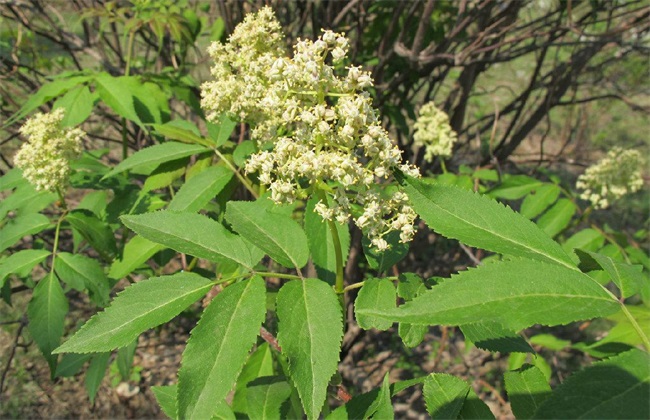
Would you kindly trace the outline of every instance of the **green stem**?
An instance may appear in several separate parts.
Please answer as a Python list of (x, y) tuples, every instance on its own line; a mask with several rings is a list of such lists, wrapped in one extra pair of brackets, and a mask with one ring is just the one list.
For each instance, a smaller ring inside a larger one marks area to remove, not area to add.
[(259, 194), (253, 187), (249, 180), (239, 173), (238, 169), (222, 154), (216, 149), (212, 149), (215, 153), (228, 167), (240, 181), (248, 191), (252, 194), (255, 199), (259, 198)]
[[(130, 72), (132, 55), (135, 35), (135, 29), (129, 32), (129, 37), (127, 43), (127, 53), (125, 63), (125, 70), (124, 75), (129, 76)], [(121, 124), (122, 146), (122, 160), (126, 159), (128, 155), (127, 123), (126, 118), (122, 118)]]
[(257, 271), (253, 272), (254, 275), (258, 275), (264, 277), (271, 277), (287, 279), (298, 280), (302, 280), (302, 277), (295, 275), (282, 273), (268, 272), (258, 272)]
[[(331, 220), (327, 220), (327, 223), (332, 236), (335, 254), (336, 268), (336, 277), (334, 289), (339, 296), (340, 303), (345, 314), (345, 289), (344, 282), (343, 263), (342, 248), (337, 228), (335, 222)], [(327, 205), (328, 201), (325, 191), (317, 187), (316, 191), (320, 199)]]
[(54, 241), (52, 252), (52, 258), (50, 268), (50, 278), (53, 279), (55, 272), (54, 273), (55, 268), (55, 264), (57, 253), (59, 241), (61, 225), (68, 213), (67, 208), (61, 215), (58, 220), (56, 225)]
[(443, 172), (443, 174), (447, 174), (447, 170), (446, 165), (443, 157), (442, 159), (441, 157), (440, 162), (441, 168)]
[(626, 307), (624, 303), (621, 303), (622, 310), (624, 314), (631, 324), (641, 339), (646, 350), (646, 351), (650, 352), (650, 339), (646, 335), (636, 320)]
[(60, 188), (57, 188), (56, 191), (58, 195), (60, 203), (60, 207), (64, 210), (64, 215), (67, 211), (67, 203), (66, 203), (64, 195)]
[(343, 291), (344, 293), (354, 289), (361, 288), (364, 284), (366, 282), (360, 282), (356, 283), (346, 286)]

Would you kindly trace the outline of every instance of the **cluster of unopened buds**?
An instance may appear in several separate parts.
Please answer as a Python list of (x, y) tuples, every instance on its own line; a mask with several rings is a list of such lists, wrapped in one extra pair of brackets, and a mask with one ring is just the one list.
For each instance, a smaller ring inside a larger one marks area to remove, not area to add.
[(38, 113), (27, 121), (20, 129), (20, 133), (28, 139), (21, 147), (14, 157), (14, 164), (22, 169), (23, 177), (33, 184), (38, 191), (63, 192), (68, 185), (70, 173), (70, 161), (79, 157), (83, 151), (82, 142), (85, 132), (78, 128), (64, 128), (60, 126), (64, 116), (64, 109), (58, 109), (47, 114)]
[(457, 136), (450, 125), (448, 115), (443, 111), (437, 108), (433, 102), (428, 102), (421, 107), (418, 117), (414, 125), (414, 145), (425, 148), (424, 160), (431, 163), (436, 156), (447, 158), (452, 156), (453, 147), (457, 140)]
[(401, 163), (401, 152), (391, 141), (381, 123), (367, 91), (373, 84), (369, 73), (356, 66), (344, 67), (349, 47), (347, 38), (337, 32), (325, 31), (316, 41), (299, 40), (294, 47), (293, 55), (290, 59), (284, 50), (281, 29), (270, 8), (265, 7), (255, 14), (249, 15), (234, 31), (227, 44), (214, 43), (209, 50), (216, 63), (212, 70), (215, 80), (202, 85), (202, 104), (209, 120), (217, 120), (222, 113), (250, 124), (259, 151), (251, 156), (245, 166), (246, 173), (256, 173), (261, 184), (270, 188), (272, 200), (278, 203), (289, 203), (318, 192), (325, 195), (314, 209), (324, 219), (346, 223), (352, 218), (379, 250), (390, 247), (384, 237), (392, 231), (399, 230), (401, 242), (410, 242), (414, 233), (413, 223), (416, 216), (405, 195), (397, 190), (390, 193), (383, 186), (392, 179), (396, 168), (411, 176), (420, 176), (415, 167)]
[(591, 202), (595, 209), (603, 209), (608, 207), (611, 203), (627, 194), (637, 192), (643, 185), (641, 170), (644, 162), (640, 152), (636, 150), (625, 150), (619, 147), (615, 147), (609, 151), (605, 157), (590, 167), (577, 179), (576, 188), (583, 190), (580, 197)]

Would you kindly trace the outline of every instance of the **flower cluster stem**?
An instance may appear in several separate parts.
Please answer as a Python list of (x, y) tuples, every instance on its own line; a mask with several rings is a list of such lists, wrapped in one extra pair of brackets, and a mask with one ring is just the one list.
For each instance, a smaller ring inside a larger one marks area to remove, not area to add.
[[(333, 220), (327, 220), (327, 223), (332, 236), (335, 254), (336, 268), (336, 276), (334, 289), (338, 296), (343, 309), (345, 312), (344, 276), (343, 269), (343, 261), (342, 248), (336, 224)], [(325, 203), (327, 203), (327, 198), (326, 193), (322, 190), (318, 188), (317, 193), (320, 199)]]

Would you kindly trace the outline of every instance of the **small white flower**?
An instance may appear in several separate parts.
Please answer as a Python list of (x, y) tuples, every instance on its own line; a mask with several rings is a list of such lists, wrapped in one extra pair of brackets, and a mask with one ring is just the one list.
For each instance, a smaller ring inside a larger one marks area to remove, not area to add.
[(45, 190), (52, 192), (64, 190), (67, 186), (70, 173), (70, 161), (79, 157), (82, 152), (82, 139), (86, 133), (79, 128), (64, 128), (60, 126), (64, 116), (64, 109), (58, 109), (48, 114), (37, 114), (28, 120), (20, 129), (21, 134), (28, 138), (28, 142), (24, 143), (14, 157), (14, 162), (16, 166), (22, 169), (24, 177), (39, 191)]
[(637, 192), (643, 185), (643, 179), (641, 173), (641, 168), (644, 162), (640, 152), (636, 150), (625, 150), (619, 147), (615, 147), (601, 160), (587, 169), (584, 174), (580, 175), (576, 183), (576, 188), (584, 190), (580, 197), (591, 202), (596, 209), (603, 209), (608, 207), (610, 203), (619, 199), (627, 194)]

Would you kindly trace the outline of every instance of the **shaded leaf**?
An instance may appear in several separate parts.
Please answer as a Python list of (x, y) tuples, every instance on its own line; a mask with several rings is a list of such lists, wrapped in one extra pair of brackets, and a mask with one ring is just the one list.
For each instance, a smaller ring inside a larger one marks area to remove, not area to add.
[(512, 175), (506, 174), (501, 184), (489, 191), (488, 195), (495, 198), (510, 200), (516, 200), (521, 198), (532, 191), (543, 186), (545, 184), (537, 179), (524, 175)]
[(560, 193), (560, 189), (557, 185), (551, 184), (546, 184), (530, 192), (524, 199), (521, 206), (520, 213), (525, 217), (532, 219), (536, 217), (549, 207), (558, 197)]
[(118, 294), (109, 307), (93, 316), (78, 332), (56, 350), (56, 353), (72, 352), (81, 353), (108, 351), (128, 345), (143, 332), (149, 329), (168, 321), (185, 309), (208, 291), (213, 286), (210, 281), (196, 274), (188, 272), (182, 272), (167, 276), (150, 278), (131, 285)]
[(515, 371), (504, 372), (505, 386), (511, 405), (513, 412), (517, 419), (530, 419), (542, 403), (551, 394), (551, 389), (543, 373), (537, 367), (530, 365), (527, 365)]
[(231, 390), (246, 360), (249, 351), (254, 344), (266, 313), (264, 281), (259, 276), (227, 287), (212, 300), (204, 312), (199, 322), (192, 332), (182, 358), (182, 364), (179, 371), (178, 404), (178, 417), (183, 418), (210, 418), (215, 412), (215, 402), (222, 401)]
[(251, 420), (266, 419), (281, 419), (280, 410), (281, 406), (289, 397), (291, 393), (291, 387), (282, 377), (268, 377), (261, 377), (249, 383), (247, 393), (247, 404), (248, 408), (247, 415)]
[(92, 211), (84, 209), (77, 209), (70, 212), (66, 217), (66, 221), (75, 229), (79, 232), (88, 243), (91, 246), (107, 261), (111, 261), (117, 253), (117, 247), (113, 232), (108, 224), (97, 217)]
[[(312, 260), (316, 268), (318, 274), (318, 278), (334, 285), (336, 276), (336, 262), (334, 242), (327, 222), (322, 219), (314, 210), (315, 205), (319, 201), (317, 197), (312, 197), (308, 202), (305, 210), (304, 225)], [(349, 252), (350, 242), (350, 235), (348, 226), (335, 223), (339, 237), (344, 265)]]
[(110, 278), (118, 280), (125, 277), (139, 267), (155, 254), (165, 248), (164, 246), (144, 238), (142, 236), (136, 235), (128, 241), (124, 247), (121, 258), (116, 258), (112, 263), (108, 275)]
[(535, 413), (533, 418), (632, 418), (639, 419), (650, 418), (650, 356), (646, 352), (634, 349), (597, 363), (570, 376), (546, 399)]
[(383, 238), (390, 244), (390, 248), (384, 251), (381, 251), (376, 248), (371, 246), (370, 241), (365, 235), (362, 239), (362, 244), (365, 256), (370, 267), (380, 273), (387, 271), (394, 265), (403, 259), (407, 255), (409, 248), (409, 243), (400, 243), (400, 233), (396, 231), (392, 231)]
[(273, 358), (268, 343), (264, 342), (250, 355), (237, 381), (235, 392), (232, 401), (232, 408), (234, 412), (247, 413), (247, 384), (257, 378), (264, 376), (273, 376), (274, 372), (273, 365)]
[(506, 328), (498, 322), (486, 321), (462, 325), (461, 329), (466, 338), (473, 342), (476, 347), (493, 352), (500, 352), (504, 353), (517, 352), (527, 352), (534, 353), (534, 351), (522, 336), (513, 331)]
[(71, 377), (77, 374), (86, 362), (93, 357), (93, 353), (81, 354), (75, 354), (72, 353), (68, 354), (64, 354), (61, 358), (56, 368), (55, 377)]
[(620, 290), (622, 298), (627, 298), (637, 293), (642, 289), (643, 285), (650, 281), (647, 276), (643, 274), (643, 267), (640, 265), (633, 265), (625, 264), (614, 261), (611, 257), (597, 253), (587, 251), (575, 250), (581, 261), (580, 269), (601, 269), (605, 271)]
[(86, 372), (85, 381), (85, 385), (91, 404), (93, 404), (98, 390), (105, 375), (111, 353), (109, 351), (104, 353), (97, 354), (92, 357), (89, 367)]
[(423, 392), (427, 410), (433, 419), (450, 419), (457, 418), (462, 408), (469, 390), (469, 385), (463, 380), (452, 375), (439, 373), (433, 373), (427, 377), (424, 383)]
[(95, 77), (95, 82), (97, 90), (102, 101), (116, 113), (120, 116), (141, 125), (143, 124), (138, 115), (135, 108), (133, 96), (128, 81), (133, 80), (139, 83), (134, 76), (128, 76), (114, 77), (107, 73), (101, 73)]
[(78, 254), (75, 255), (65, 252), (57, 254), (55, 270), (60, 279), (73, 288), (80, 291), (87, 289), (93, 302), (100, 306), (106, 306), (109, 301), (110, 288), (105, 274), (103, 269), (97, 260)]

